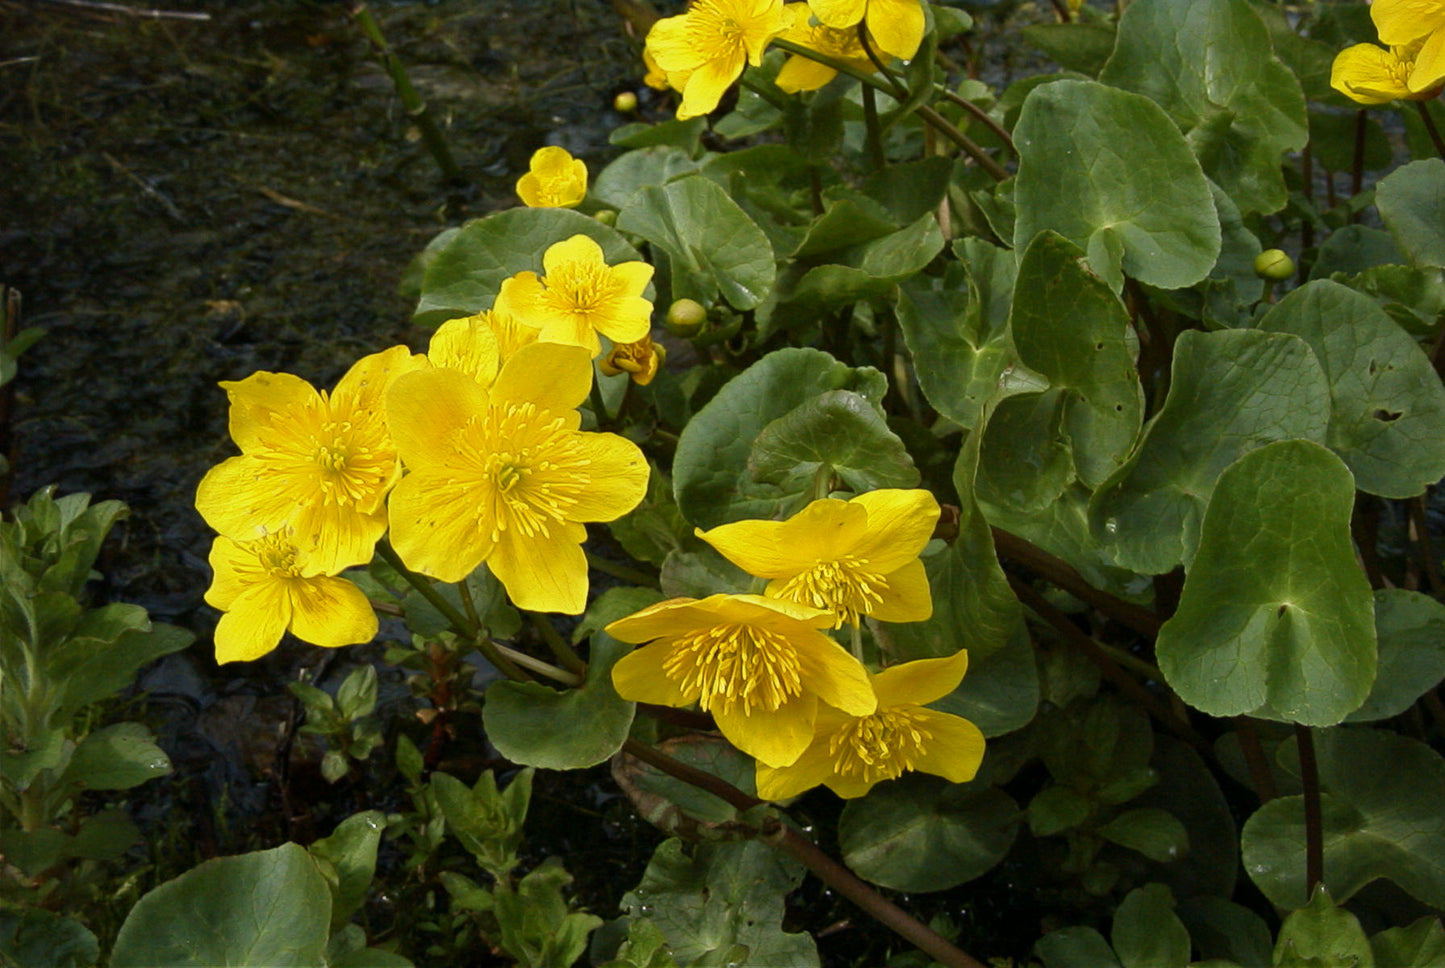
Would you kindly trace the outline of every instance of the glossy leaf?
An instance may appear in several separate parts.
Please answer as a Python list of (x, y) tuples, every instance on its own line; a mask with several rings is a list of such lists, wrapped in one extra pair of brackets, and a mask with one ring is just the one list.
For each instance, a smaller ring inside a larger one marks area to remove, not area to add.
[(1419, 592), (1395, 588), (1375, 590), (1374, 594), (1375, 620), (1378, 643), (1378, 666), (1375, 682), (1365, 703), (1347, 717), (1346, 722), (1360, 722), (1390, 718), (1402, 714), (1418, 699), (1445, 679), (1445, 604)]
[(322, 862), (321, 868), (332, 888), (332, 907), (330, 929), (334, 932), (340, 930), (365, 901), (375, 873), (378, 847), (386, 824), (386, 816), (377, 810), (369, 810), (349, 816), (341, 822), (329, 836), (311, 844), (308, 849), (313, 858)]
[(644, 187), (661, 185), (673, 178), (698, 170), (699, 164), (688, 151), (674, 145), (659, 145), (639, 148), (619, 156), (598, 173), (589, 194), (600, 201), (617, 209), (626, 207), (634, 194)]
[(1013, 246), (1022, 251), (1039, 232), (1051, 228), (1085, 250), (1093, 270), (1118, 292), (1125, 274), (1147, 284), (1171, 289), (1192, 285), (1208, 275), (1222, 247), (1220, 229), (1208, 182), (1173, 121), (1149, 98), (1093, 82), (1065, 80), (1035, 88), (1026, 100), (1013, 135), (1020, 157), (1014, 195), (1017, 213)]
[(1092, 928), (1076, 926), (1053, 931), (1043, 937), (1036, 945), (1034, 950), (1046, 968), (1123, 968), (1105, 938)]
[(1381, 180), (1376, 188), (1375, 200), (1381, 216), (1402, 252), (1406, 254), (1411, 264), (1418, 266), (1445, 266), (1445, 162), (1438, 158), (1427, 158), (1404, 165)]
[(1246, 0), (1135, 0), (1120, 18), (1114, 52), (1099, 78), (1104, 83), (1146, 95), (1167, 111), (1184, 132), (1206, 175), (1226, 191), (1243, 212), (1271, 213), (1283, 207), (1288, 199), (1280, 161), (1284, 153), (1302, 148), (1308, 139), (1305, 100), (1297, 79), (1273, 53), (1267, 28)]
[(1414, 497), (1445, 475), (1445, 386), (1419, 346), (1368, 296), (1328, 280), (1316, 280), (1288, 294), (1265, 315), (1258, 325), (1264, 331), (1291, 333), (1306, 341), (1323, 367), (1331, 389), (1331, 415), (1325, 443), (1348, 464), (1359, 489), (1390, 498)]
[(858, 493), (883, 488), (910, 488), (916, 486), (921, 478), (901, 440), (889, 430), (884, 417), (873, 403), (856, 392), (841, 389), (823, 392), (765, 426), (752, 443), (748, 466), (753, 479), (762, 484), (777, 486), (784, 493), (801, 494), (809, 489), (825, 464), (843, 487)]
[(324, 963), (332, 898), (325, 879), (305, 849), (290, 843), (273, 849), (207, 861), (150, 891), (136, 903), (119, 931), (109, 965), (113, 968), (211, 968), (217, 964), (243, 968), (311, 968)]
[(844, 862), (864, 879), (891, 889), (920, 892), (943, 890), (981, 876), (1001, 861), (1016, 838), (1020, 817), (1017, 805), (1009, 795), (996, 787), (949, 783), (935, 776), (909, 774), (878, 787), (865, 798), (848, 801), (839, 822), (838, 836)]
[(929, 213), (897, 231), (841, 250), (833, 254), (827, 264), (809, 268), (799, 265), (793, 273), (780, 278), (778, 290), (779, 306), (772, 310), (772, 315), (787, 314), (789, 325), (817, 318), (835, 309), (857, 301), (884, 296), (896, 285), (923, 270), (943, 248), (944, 241), (934, 215)]
[(619, 230), (641, 236), (667, 254), (671, 273), (671, 298), (692, 298), (707, 306), (720, 295), (733, 309), (748, 310), (757, 307), (772, 289), (775, 276), (773, 252), (766, 235), (722, 188), (699, 174), (641, 188), (631, 198), (616, 222)]
[[(1026, 726), (1034, 718), (1040, 699), (1040, 683), (1032, 645), (1024, 625), (1016, 624), (1012, 633), (997, 650), (980, 655), (971, 651), (968, 672), (956, 690), (929, 705), (933, 708), (968, 719), (975, 724), (986, 738), (1000, 736)], [(896, 630), (912, 626), (889, 626)]]
[(1375, 676), (1376, 654), (1371, 591), (1355, 557), (1348, 527), (1354, 500), (1353, 478), (1341, 462), (1321, 446), (1305, 441), (1281, 441), (1248, 453), (1222, 473), (1202, 522), (1198, 551), (1188, 569), (1176, 614), (1160, 629), (1156, 649), (1161, 672), (1184, 701), (1214, 716), (1251, 715), (1312, 725), (1337, 724), (1367, 697)]
[(1101, 485), (1090, 502), (1091, 529), (1122, 567), (1149, 574), (1164, 573), (1192, 558), (1199, 540), (1199, 524), (1221, 471), (1246, 452), (1273, 441), (1295, 438), (1323, 442), (1330, 412), (1328, 383), (1320, 365), (1304, 341), (1290, 336), (1249, 331), (1183, 332), (1176, 341), (1168, 399), (1148, 425), (1128, 463)]
[(1128, 892), (1116, 911), (1111, 931), (1112, 947), (1125, 968), (1185, 968), (1190, 961), (1191, 943), (1187, 929), (1174, 911), (1175, 898), (1167, 886), (1160, 884), (1147, 884)]
[(104, 790), (124, 790), (169, 773), (173, 767), (168, 757), (156, 744), (149, 729), (140, 723), (124, 722), (104, 727), (88, 734), (76, 748), (61, 782), (76, 784), (85, 789)]
[(708, 528), (743, 518), (772, 518), (800, 504), (803, 493), (756, 480), (749, 467), (754, 442), (774, 420), (785, 417), (823, 392), (840, 389), (852, 390), (877, 407), (887, 386), (882, 374), (868, 367), (852, 369), (819, 350), (792, 348), (772, 352), (723, 387), (694, 417), (680, 436), (674, 463), (674, 487), (679, 506), (686, 518), (697, 527)]
[(1438, 918), (1426, 916), (1419, 919), (1409, 926), (1390, 928), (1375, 935), (1369, 940), (1376, 968), (1430, 968), (1435, 965), (1445, 964), (1445, 929)]
[(1312, 968), (1319, 965), (1372, 965), (1373, 958), (1368, 939), (1354, 915), (1333, 903), (1327, 890), (1322, 887), (1317, 889), (1307, 905), (1291, 913), (1281, 926), (1274, 953), (1275, 968)]
[[(1428, 905), (1445, 908), (1445, 816), (1439, 809), (1445, 801), (1445, 761), (1426, 745), (1402, 736), (1366, 728), (1343, 728), (1315, 734), (1322, 799), (1324, 857), (1324, 884), (1341, 904), (1374, 879), (1387, 878)], [(1245, 823), (1241, 838), (1245, 870), (1273, 904), (1288, 908), (1305, 903), (1305, 820), (1302, 796), (1280, 797), (1265, 804)]]
[(1122, 812), (1108, 823), (1099, 828), (1099, 834), (1109, 841), (1137, 852), (1159, 863), (1167, 863), (1185, 856), (1189, 850), (1188, 834), (1182, 823), (1167, 811), (1156, 808), (1136, 808)]

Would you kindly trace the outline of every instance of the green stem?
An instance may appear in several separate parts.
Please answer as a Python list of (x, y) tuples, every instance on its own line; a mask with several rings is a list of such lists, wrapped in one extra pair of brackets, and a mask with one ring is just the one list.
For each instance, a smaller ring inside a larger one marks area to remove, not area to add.
[(884, 152), (877, 108), (875, 89), (864, 85), (861, 89), (866, 133), (865, 140), (866, 150), (873, 168), (880, 170), (886, 167), (886, 157)]
[(1426, 101), (1415, 101), (1425, 128), (1439, 156), (1445, 160), (1445, 141), (1429, 112)]
[(578, 687), (583, 681), (582, 675), (559, 668), (518, 650), (493, 641), (492, 646), (500, 654), (518, 665), (570, 687)]
[(646, 587), (656, 586), (658, 579), (657, 575), (614, 562), (591, 553), (587, 552), (586, 557), (589, 567), (593, 568), (617, 579)]
[[(895, 905), (828, 856), (796, 831), (774, 818), (766, 822), (763, 837), (764, 841), (792, 855), (830, 887), (847, 897), (869, 914), (942, 964), (951, 968), (986, 968), (982, 964)], [(744, 811), (764, 803), (713, 775), (678, 761), (656, 749), (630, 738), (622, 745), (622, 751), (670, 775), (714, 795), (739, 811)]]
[(850, 650), (855, 658), (862, 664), (864, 658), (860, 625), (856, 622), (849, 624), (850, 640)]
[(450, 147), (423, 100), (410, 81), (404, 66), (389, 46), (378, 24), (363, 0), (349, 0), (347, 8), (353, 19), (372, 46), (388, 73), (408, 115), (416, 124), (426, 146), (447, 180), (454, 184), (464, 184), (466, 179), (451, 152)]
[(1323, 832), (1318, 768), (1312, 734), (1309, 727), (1296, 723), (1295, 730), (1299, 756), (1305, 823), (1306, 847), (1306, 879), (1307, 895), (1312, 895), (1316, 886), (1323, 881)]
[(534, 612), (527, 612), (528, 618), (535, 629), (539, 632), (553, 654), (564, 667), (579, 678), (586, 673), (586, 664), (564, 640), (544, 615)]
[(968, 113), (983, 124), (1004, 144), (1008, 151), (1016, 156), (1018, 152), (1009, 132), (985, 111), (975, 103), (940, 85), (938, 88), (946, 99), (961, 107)]

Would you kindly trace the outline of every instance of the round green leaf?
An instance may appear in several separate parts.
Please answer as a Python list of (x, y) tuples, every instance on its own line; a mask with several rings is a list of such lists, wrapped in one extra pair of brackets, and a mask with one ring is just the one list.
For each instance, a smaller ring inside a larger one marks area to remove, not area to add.
[[(1373, 879), (1386, 877), (1426, 904), (1445, 909), (1445, 793), (1445, 762), (1428, 746), (1399, 735), (1366, 728), (1342, 728), (1315, 735), (1322, 799), (1325, 886), (1342, 904)], [(1273, 799), (1258, 810), (1244, 825), (1241, 842), (1245, 869), (1271, 902), (1287, 909), (1305, 904), (1305, 822), (1302, 796)]]
[(1349, 465), (1359, 489), (1389, 498), (1408, 498), (1419, 494), (1445, 474), (1445, 386), (1419, 345), (1370, 297), (1332, 281), (1320, 279), (1307, 283), (1278, 302), (1259, 323), (1260, 330), (1290, 333), (1306, 341), (1321, 364), (1330, 385), (1331, 415), (1325, 443)]
[(1099, 486), (1090, 504), (1090, 523), (1096, 537), (1112, 554), (1119, 565), (1142, 573), (1161, 574), (1192, 558), (1199, 540), (1200, 521), (1220, 473), (1244, 453), (1272, 441), (1294, 438), (1324, 442), (1330, 411), (1328, 385), (1321, 366), (1304, 341), (1283, 335), (1239, 330), (1208, 333), (1185, 331), (1175, 343), (1169, 395), (1126, 465)]
[(1221, 249), (1221, 232), (1209, 185), (1193, 154), (1169, 116), (1147, 97), (1088, 81), (1067, 80), (1036, 87), (1026, 99), (1013, 135), (1020, 157), (1014, 195), (1017, 217), (1013, 239), (1015, 249), (1022, 251), (1039, 232), (1051, 228), (1084, 249), (1095, 272), (1117, 292), (1124, 274), (1160, 288), (1181, 288), (1202, 280), (1214, 265)]
[(1246, 714), (1313, 725), (1335, 725), (1365, 700), (1375, 676), (1376, 654), (1371, 591), (1355, 557), (1348, 526), (1354, 502), (1353, 480), (1344, 465), (1325, 448), (1307, 441), (1279, 441), (1245, 455), (1221, 475), (1203, 520), (1198, 551), (1189, 568), (1176, 613), (1159, 631), (1156, 657), (1167, 682), (1190, 704), (1216, 717)]
[(413, 317), (415, 324), (434, 327), (451, 318), (470, 315), (491, 307), (504, 279), (523, 271), (543, 272), (542, 258), (547, 248), (580, 233), (590, 237), (601, 246), (606, 263), (613, 265), (642, 258), (616, 230), (573, 210), (557, 208), (513, 208), (466, 223), (435, 252), (427, 266), (422, 281), (421, 296)]
[(1174, 897), (1168, 886), (1150, 883), (1130, 891), (1117, 908), (1111, 931), (1111, 944), (1125, 968), (1185, 968), (1190, 961), (1191, 943), (1187, 929), (1174, 910)]
[(1374, 592), (1376, 630), (1378, 641), (1378, 666), (1376, 680), (1365, 703), (1346, 718), (1347, 723), (1391, 718), (1404, 712), (1419, 698), (1445, 679), (1445, 605), (1421, 593), (1404, 589), (1381, 589)]
[(75, 783), (86, 789), (103, 790), (118, 790), (127, 789), (171, 772), (172, 766), (168, 757), (154, 742), (150, 730), (140, 723), (123, 722), (102, 728), (87, 735), (76, 748), (67, 767), (62, 783)]
[(1189, 850), (1188, 834), (1182, 823), (1167, 811), (1156, 808), (1137, 808), (1124, 811), (1099, 829), (1099, 834), (1109, 841), (1137, 852), (1159, 863), (1167, 863), (1183, 857)]
[(336, 880), (332, 886), (333, 904), (330, 929), (340, 930), (364, 901), (375, 873), (377, 852), (386, 821), (385, 815), (374, 809), (349, 816), (339, 824), (330, 836), (311, 844), (309, 851), (313, 857), (331, 867), (327, 881)]
[(592, 197), (619, 210), (625, 207), (635, 193), (643, 187), (660, 185), (674, 177), (698, 170), (699, 162), (693, 159), (689, 152), (680, 147), (672, 145), (657, 145), (630, 151), (620, 156), (605, 167), (597, 176), (590, 191)]
[(1326, 889), (1322, 887), (1316, 890), (1308, 905), (1294, 911), (1284, 920), (1275, 947), (1273, 963), (1279, 968), (1315, 968), (1322, 965), (1373, 966), (1373, 960), (1369, 942), (1355, 915), (1333, 903)]
[(846, 488), (858, 493), (881, 488), (909, 488), (917, 485), (921, 477), (902, 441), (888, 429), (886, 421), (875, 405), (859, 394), (849, 390), (833, 390), (822, 393), (767, 425), (753, 442), (749, 458), (751, 477), (759, 483), (774, 485), (786, 493), (802, 494), (811, 488), (821, 465), (828, 465)]
[(772, 289), (775, 277), (773, 251), (765, 234), (721, 187), (699, 174), (641, 188), (630, 199), (618, 218), (617, 229), (640, 235), (669, 256), (672, 298), (692, 298), (706, 305), (712, 303), (719, 294), (736, 310), (755, 309)]
[(495, 681), (486, 691), (483, 709), (483, 722), (487, 736), (501, 755), (518, 764), (551, 769), (579, 769), (600, 763), (616, 752), (627, 738), (635, 713), (635, 704), (619, 698), (612, 684), (611, 667), (633, 647), (600, 632), (594, 634), (584, 683), (575, 688), (559, 689), (535, 682)]
[(1120, 17), (1116, 46), (1099, 79), (1104, 83), (1146, 95), (1161, 106), (1182, 128), (1206, 175), (1228, 193), (1244, 212), (1271, 213), (1285, 206), (1288, 196), (1280, 164), (1282, 153), (1301, 149), (1308, 140), (1304, 95), (1294, 75), (1274, 54), (1267, 28), (1246, 0), (1135, 0)]
[(0, 964), (15, 968), (88, 968), (98, 962), (99, 946), (96, 936), (80, 922), (45, 910), (21, 907), (16, 909), (0, 909)]
[(324, 963), (332, 895), (314, 860), (300, 846), (288, 843), (274, 849), (207, 861), (144, 895), (131, 911), (119, 931), (109, 968), (212, 968), (218, 964), (241, 968), (313, 968)]
[(845, 863), (863, 878), (885, 887), (907, 891), (943, 890), (981, 876), (1002, 860), (1015, 840), (1021, 815), (1011, 796), (996, 787), (974, 788), (969, 784), (951, 784), (933, 775), (911, 774), (878, 786), (866, 797), (847, 802), (839, 822), (839, 842)]
[(1445, 162), (1438, 158), (1429, 158), (1412, 162), (1398, 169), (1380, 181), (1376, 188), (1375, 200), (1381, 216), (1399, 247), (1415, 266), (1445, 266)]
[(1371, 937), (1370, 942), (1375, 961), (1375, 968), (1426, 968), (1445, 963), (1445, 929), (1438, 918), (1425, 916), (1406, 927), (1390, 928)]
[(1075, 926), (1053, 931), (1043, 937), (1035, 946), (1035, 951), (1046, 968), (1122, 968), (1109, 944), (1097, 931), (1089, 927)]
[(741, 518), (773, 518), (800, 501), (804, 493), (754, 479), (749, 464), (753, 444), (767, 426), (824, 393), (836, 389), (854, 390), (876, 408), (886, 388), (886, 378), (874, 368), (850, 368), (822, 351), (803, 348), (790, 348), (772, 352), (725, 385), (688, 424), (679, 438), (674, 464), (674, 487), (679, 507), (686, 518), (698, 527), (709, 528)]

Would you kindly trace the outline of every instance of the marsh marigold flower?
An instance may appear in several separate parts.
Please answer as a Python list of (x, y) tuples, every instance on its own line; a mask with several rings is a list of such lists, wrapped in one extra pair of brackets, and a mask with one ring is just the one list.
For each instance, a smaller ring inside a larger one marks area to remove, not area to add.
[(770, 579), (765, 595), (829, 611), (835, 628), (845, 623), (857, 625), (864, 614), (888, 622), (924, 621), (932, 615), (931, 592), (920, 554), (932, 534), (941, 509), (928, 490), (882, 489), (862, 494), (847, 501), (832, 499), (815, 500), (788, 521), (743, 520), (696, 533), (734, 563), (753, 576)]
[(864, 796), (880, 781), (896, 778), (906, 771), (930, 772), (957, 784), (975, 778), (986, 745), (980, 730), (965, 718), (926, 707), (956, 689), (967, 668), (966, 650), (951, 657), (917, 660), (897, 665), (869, 677), (878, 702), (874, 713), (854, 717), (835, 709), (820, 709), (813, 739), (795, 763), (780, 768), (759, 763), (756, 776), (759, 798), (770, 800), (783, 800), (823, 783), (844, 799)]
[(676, 116), (682, 120), (706, 114), (716, 108), (724, 92), (739, 78), (746, 64), (760, 65), (765, 47), (787, 27), (782, 0), (695, 0), (684, 14), (658, 20), (648, 33), (644, 48), (659, 70), (665, 74), (669, 85), (684, 95)]
[[(789, 26), (782, 38), (831, 57), (846, 61), (862, 72), (871, 74), (876, 70), (863, 47), (856, 27), (836, 28), (813, 20), (812, 11), (807, 3), (791, 3), (784, 8), (789, 18)], [(780, 70), (775, 80), (776, 85), (785, 92), (811, 91), (822, 87), (835, 78), (838, 72), (833, 68), (802, 55), (792, 54)]]
[(663, 347), (654, 344), (650, 336), (633, 343), (617, 343), (599, 362), (599, 369), (604, 375), (611, 376), (626, 372), (636, 384), (643, 386), (648, 385), (656, 375), (666, 355)]
[(224, 613), (215, 631), (216, 658), (219, 663), (254, 660), (273, 650), (288, 630), (304, 641), (327, 648), (370, 642), (378, 631), (378, 621), (364, 593), (350, 581), (315, 571), (307, 555), (296, 547), (289, 532), (280, 532), (240, 543), (223, 536), (215, 538), (209, 558), (215, 577), (205, 596), (206, 602)]
[(370, 561), (377, 540), (386, 529), (385, 496), (402, 472), (381, 410), (385, 390), (398, 375), (425, 364), (402, 345), (359, 359), (329, 395), (292, 374), (259, 372), (239, 382), (222, 382), (231, 400), (229, 431), (243, 453), (211, 469), (198, 486), (196, 508), (214, 530), (239, 542), (288, 529), (315, 574), (331, 574)]
[(543, 255), (544, 275), (524, 271), (503, 281), (493, 312), (504, 311), (522, 324), (537, 330), (538, 341), (585, 347), (593, 358), (601, 351), (599, 333), (618, 343), (636, 342), (649, 334), (652, 303), (642, 295), (652, 278), (653, 267), (639, 260), (608, 266), (600, 246), (588, 236), (579, 234), (549, 247)]
[(809, 0), (813, 13), (820, 22), (834, 28), (849, 28), (865, 21), (869, 33), (883, 52), (905, 61), (913, 57), (921, 43), (925, 27), (925, 14), (920, 0)]
[(623, 699), (676, 707), (695, 703), (712, 715), (722, 733), (736, 748), (771, 766), (793, 764), (813, 739), (815, 721), (824, 705), (838, 708), (851, 715), (869, 715), (877, 705), (862, 664), (821, 631), (833, 621), (827, 612), (753, 595), (715, 595), (699, 600), (683, 598), (664, 601), (608, 625), (605, 632), (621, 641), (644, 645), (620, 660), (612, 669), (614, 686)]
[(1332, 87), (1359, 103), (1371, 105), (1387, 103), (1396, 100), (1430, 100), (1439, 94), (1441, 84), (1445, 82), (1445, 57), (1440, 60), (1433, 78), (1421, 71), (1418, 56), (1423, 41), (1417, 39), (1403, 46), (1395, 46), (1387, 49), (1371, 44), (1354, 45), (1340, 52), (1333, 62), (1330, 82)]
[(449, 582), (460, 581), (484, 561), (519, 608), (577, 614), (585, 609), (588, 585), (587, 564), (580, 544), (587, 538), (583, 522), (610, 521), (630, 511), (645, 495), (649, 468), (637, 445), (614, 434), (580, 432), (577, 406), (588, 396), (593, 372), (586, 351), (574, 346), (536, 342), (517, 351), (503, 366), (490, 388), (451, 368), (420, 369), (396, 380), (387, 397), (388, 420), (407, 473), (390, 495), (391, 545), (409, 569)]
[(563, 147), (549, 146), (537, 150), (530, 159), (529, 171), (521, 176), (516, 185), (517, 194), (527, 207), (552, 207), (571, 208), (580, 204), (586, 196), (588, 173), (584, 162), (574, 158)]

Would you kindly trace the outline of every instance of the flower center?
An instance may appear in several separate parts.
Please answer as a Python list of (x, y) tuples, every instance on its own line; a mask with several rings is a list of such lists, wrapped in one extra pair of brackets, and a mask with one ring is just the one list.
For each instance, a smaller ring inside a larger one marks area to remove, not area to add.
[(895, 778), (905, 771), (914, 769), (932, 735), (923, 727), (918, 705), (906, 704), (882, 710), (869, 716), (856, 718), (840, 729), (830, 738), (829, 749), (840, 775), (858, 777), (869, 783)]
[(860, 616), (872, 612), (882, 600), (882, 594), (889, 586), (884, 576), (866, 570), (867, 560), (845, 556), (836, 560), (816, 563), (811, 569), (787, 579), (777, 596), (783, 599), (834, 613), (834, 629), (847, 622), (856, 626)]
[(724, 624), (678, 636), (663, 662), (663, 672), (679, 684), (685, 696), (695, 699), (704, 710), (712, 711), (717, 703), (728, 713), (740, 705), (745, 712), (760, 708), (770, 712), (801, 693), (800, 663), (795, 649), (785, 637), (771, 630), (743, 624)]
[(301, 571), (297, 550), (288, 535), (279, 532), (270, 534), (249, 543), (249, 548), (256, 556), (263, 570), (269, 575), (276, 578), (285, 578), (300, 577)]
[(547, 289), (555, 309), (562, 313), (584, 317), (589, 320), (593, 315), (601, 313), (612, 288), (609, 267), (605, 264), (592, 264), (573, 261), (546, 278)]
[(385, 441), (383, 425), (378, 415), (363, 411), (354, 414), (352, 420), (333, 420), (322, 423), (310, 437), (310, 460), (316, 471), (316, 484), (322, 495), (322, 503), (343, 506), (355, 504), (371, 504), (387, 487), (394, 465), (394, 458)]
[(582, 455), (580, 435), (566, 428), (565, 420), (528, 402), (489, 407), (486, 413), (470, 422), (458, 445), (465, 451), (469, 451), (484, 483), (489, 486), (490, 509), (484, 506), (478, 516), (478, 528), (489, 529), (492, 542), (499, 541), (503, 532), (513, 531), (524, 537), (549, 536), (554, 525), (571, 519), (569, 513), (590, 481), (585, 469), (591, 461)]

